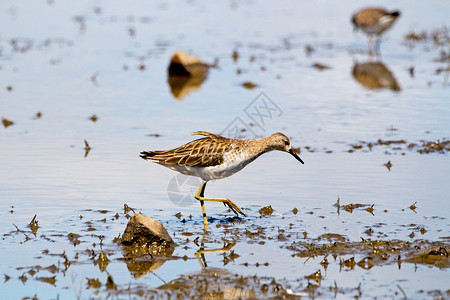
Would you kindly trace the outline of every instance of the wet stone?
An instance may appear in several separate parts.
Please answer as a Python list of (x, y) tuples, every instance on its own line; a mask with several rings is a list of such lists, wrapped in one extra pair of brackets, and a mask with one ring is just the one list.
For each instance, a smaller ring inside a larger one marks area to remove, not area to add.
[(274, 211), (272, 207), (271, 206), (271, 205), (264, 207), (259, 210), (260, 215), (263, 216), (268, 216), (272, 215), (273, 211)]
[(170, 76), (177, 76), (200, 77), (205, 77), (207, 74), (209, 69), (209, 65), (202, 62), (200, 58), (190, 55), (179, 49), (171, 58), (168, 70)]
[(163, 242), (174, 243), (167, 231), (160, 222), (150, 217), (144, 215), (140, 213), (135, 213), (128, 223), (122, 237), (122, 244), (127, 245), (137, 244), (144, 245), (148, 245), (153, 243), (160, 244), (165, 243)]

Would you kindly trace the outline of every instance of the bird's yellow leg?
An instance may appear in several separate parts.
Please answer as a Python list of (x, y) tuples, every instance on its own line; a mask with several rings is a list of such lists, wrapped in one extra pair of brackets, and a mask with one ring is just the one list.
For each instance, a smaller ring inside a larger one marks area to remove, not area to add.
[(206, 184), (206, 182), (203, 182), (199, 189), (194, 197), (198, 200), (199, 200), (201, 205), (203, 217), (204, 223), (204, 230), (207, 230), (208, 223), (205, 209), (204, 205), (203, 196)]
[(246, 216), (237, 205), (234, 204), (230, 199), (224, 198), (208, 198), (204, 197), (204, 191), (206, 186), (206, 182), (203, 182), (196, 194), (195, 197), (198, 201), (199, 200), (202, 207), (203, 215), (205, 224), (209, 224), (207, 222), (206, 215), (204, 207), (204, 202), (202, 201), (210, 201), (221, 202), (228, 206), (237, 216), (239, 212), (241, 215)]

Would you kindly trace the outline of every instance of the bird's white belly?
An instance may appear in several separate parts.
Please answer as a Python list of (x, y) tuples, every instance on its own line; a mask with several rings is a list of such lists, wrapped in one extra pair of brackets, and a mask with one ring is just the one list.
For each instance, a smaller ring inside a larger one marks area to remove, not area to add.
[(377, 23), (369, 26), (364, 26), (361, 28), (365, 33), (370, 34), (375, 34), (377, 35), (382, 33), (392, 25), (392, 24), (395, 20), (396, 19), (391, 16), (383, 16)]
[(179, 165), (177, 164), (173, 165), (161, 164), (171, 169), (179, 172), (186, 175), (199, 177), (206, 181), (224, 178), (232, 175), (244, 168), (247, 164), (253, 161), (256, 157), (244, 153), (238, 152), (230, 153), (225, 155), (223, 163), (219, 165), (207, 167), (194, 167), (183, 165)]
[(248, 164), (256, 158), (249, 155), (245, 153), (240, 152), (236, 152), (229, 154), (231, 153), (225, 155), (223, 163), (217, 166), (207, 167), (202, 170), (202, 177), (205, 181), (207, 177), (209, 181), (212, 180), (224, 178), (232, 175), (241, 170)]

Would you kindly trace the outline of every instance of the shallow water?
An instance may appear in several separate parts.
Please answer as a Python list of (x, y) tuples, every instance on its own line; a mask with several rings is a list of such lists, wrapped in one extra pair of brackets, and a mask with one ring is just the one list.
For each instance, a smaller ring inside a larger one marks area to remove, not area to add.
[[(6, 275), (0, 289), (1, 298), (10, 299), (36, 296), (40, 298), (144, 297), (138, 290), (146, 290), (148, 296), (173, 296), (186, 291), (180, 285), (156, 289), (180, 277), (196, 288), (183, 296), (201, 295), (201, 279), (213, 273), (222, 279), (222, 288), (242, 285), (230, 278), (237, 276), (249, 279), (240, 290), (220, 295), (224, 298), (235, 296), (260, 298), (284, 295), (322, 298), (379, 297), (448, 297), (448, 264), (398, 263), (391, 258), (369, 269), (343, 262), (352, 258), (359, 263), (370, 251), (360, 239), (409, 242), (412, 248), (398, 250), (403, 261), (439, 244), (449, 250), (450, 226), (448, 171), (450, 167), (448, 152), (420, 154), (422, 142), (449, 139), (450, 126), (448, 41), (440, 46), (432, 38), (412, 44), (404, 39), (409, 32), (445, 32), (450, 6), (447, 2), (384, 1), (379, 5), (403, 11), (400, 19), (383, 37), (380, 56), (368, 56), (366, 36), (352, 33), (350, 15), (365, 4), (360, 1), (299, 3), (258, 2), (202, 4), (190, 1), (124, 4), (108, 1), (71, 3), (55, 1), (24, 3), (2, 1), (0, 11), (0, 117), (15, 123), (0, 129), (0, 234), (0, 272)], [(199, 129), (224, 134), (233, 124), (246, 129), (242, 137), (253, 138), (279, 131), (289, 136), (294, 147), (300, 147), (305, 166), (280, 151), (266, 154), (232, 177), (208, 184), (206, 195), (230, 198), (249, 215), (237, 221), (222, 205), (206, 203), (207, 213), (213, 220), (204, 234), (199, 204), (188, 200), (200, 183), (197, 179), (176, 187), (185, 200), (168, 195), (174, 190), (173, 179), (184, 180), (171, 170), (140, 160), (139, 151), (176, 147), (191, 140), (190, 133)], [(172, 256), (158, 269), (135, 280), (124, 259), (124, 250), (112, 240), (124, 231), (127, 221), (123, 208), (124, 203), (162, 222), (177, 243)], [(210, 63), (219, 62), (200, 87), (178, 100), (168, 86), (167, 73), (169, 58), (179, 48)], [(371, 90), (351, 75), (355, 65), (380, 60), (399, 86), (398, 92), (385, 88)], [(322, 246), (321, 236), (331, 233), (341, 236), (354, 252), (310, 253), (310, 257), (298, 256), (300, 241)], [(231, 250), (205, 253), (206, 271), (195, 255), (203, 239), (205, 249), (218, 249), (235, 242)], [(105, 269), (96, 261), (102, 249), (111, 259)], [(260, 217), (259, 208), (270, 205), (274, 210), (272, 216)], [(35, 236), (27, 226), (36, 214), (39, 227)], [(81, 235), (76, 246), (68, 237), (69, 232)], [(99, 278), (100, 288), (92, 288), (87, 279)], [(354, 203), (367, 205), (350, 211), (343, 206)], [(378, 145), (378, 139), (405, 143)], [(305, 277), (321, 270), (321, 280)], [(115, 289), (106, 284), (108, 274), (114, 279)], [(242, 86), (246, 81), (258, 85), (251, 90)], [(251, 114), (256, 107), (270, 117)], [(313, 66), (315, 62), (330, 68), (321, 70)], [(84, 140), (92, 147), (86, 156)], [(273, 110), (264, 110), (263, 103), (268, 103)], [(89, 118), (94, 114), (99, 118), (95, 123)], [(232, 52), (238, 52), (238, 59), (233, 61)], [(319, 264), (326, 256), (329, 265)]]

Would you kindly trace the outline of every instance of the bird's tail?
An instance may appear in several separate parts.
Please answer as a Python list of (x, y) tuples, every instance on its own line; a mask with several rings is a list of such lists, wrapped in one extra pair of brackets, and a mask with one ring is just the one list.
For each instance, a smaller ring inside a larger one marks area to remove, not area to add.
[(140, 153), (140, 157), (143, 159), (148, 160), (150, 161), (155, 160), (154, 156), (158, 155), (158, 152), (156, 151), (143, 151)]
[(396, 10), (398, 11), (393, 11), (391, 14), (391, 16), (395, 17), (399, 17), (401, 13), (399, 12), (401, 11)]

